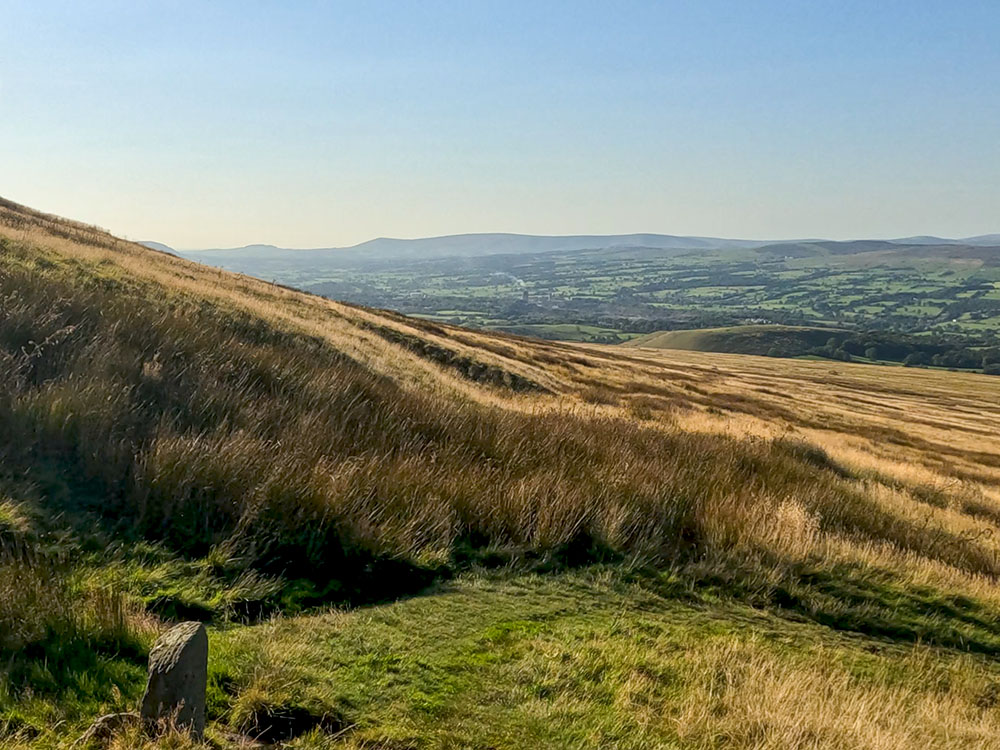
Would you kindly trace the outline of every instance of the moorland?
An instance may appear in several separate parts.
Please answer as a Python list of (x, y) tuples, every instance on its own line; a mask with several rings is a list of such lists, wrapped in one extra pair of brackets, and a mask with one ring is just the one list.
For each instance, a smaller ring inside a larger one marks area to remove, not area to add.
[[(1000, 735), (1000, 442), (1000, 378), (938, 370), (556, 342), (467, 328), (336, 301), (182, 260), (7, 201), (0, 204), (0, 640), (0, 747), (68, 747), (97, 714), (133, 707), (142, 692), (146, 656), (155, 635), (177, 619), (202, 619), (210, 630), (208, 747), (250, 747), (262, 743), (314, 748), (589, 747), (628, 748), (992, 748)], [(119, 750), (154, 743), (127, 732), (110, 741)], [(175, 735), (160, 745), (186, 747)]]

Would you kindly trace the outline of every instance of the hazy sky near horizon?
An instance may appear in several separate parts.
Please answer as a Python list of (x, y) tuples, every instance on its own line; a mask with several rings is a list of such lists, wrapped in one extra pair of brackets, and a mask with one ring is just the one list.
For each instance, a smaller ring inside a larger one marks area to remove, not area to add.
[(0, 1), (0, 196), (44, 210), (93, 223), (134, 239), (154, 239), (179, 248), (227, 247), (257, 242), (299, 247), (350, 245), (378, 236), (412, 237), (483, 231), (553, 234), (652, 232), (755, 238), (822, 237), (963, 236), (1000, 231), (1000, 1), (869, 0), (630, 2), (518, 0), (318, 2)]

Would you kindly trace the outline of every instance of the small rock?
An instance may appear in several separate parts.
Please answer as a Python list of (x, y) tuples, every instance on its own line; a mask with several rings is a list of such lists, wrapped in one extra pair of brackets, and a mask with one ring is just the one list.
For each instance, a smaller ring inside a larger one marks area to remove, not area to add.
[(181, 730), (186, 730), (197, 740), (202, 739), (205, 725), (208, 643), (206, 630), (200, 622), (193, 621), (179, 624), (160, 637), (150, 652), (148, 684), (142, 701), (141, 718), (147, 724), (166, 722)]
[(121, 730), (138, 722), (140, 718), (139, 714), (131, 712), (107, 714), (98, 718), (84, 734), (73, 743), (74, 747), (81, 747), (85, 748), (96, 742), (102, 745), (106, 744)]

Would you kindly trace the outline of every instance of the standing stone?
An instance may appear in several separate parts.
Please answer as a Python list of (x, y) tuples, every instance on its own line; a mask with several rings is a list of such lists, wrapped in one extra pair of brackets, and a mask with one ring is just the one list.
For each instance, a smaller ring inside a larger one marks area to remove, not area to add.
[(206, 630), (200, 622), (183, 622), (172, 628), (158, 639), (150, 653), (148, 681), (141, 708), (141, 717), (148, 725), (162, 721), (172, 722), (178, 729), (186, 730), (196, 739), (202, 739), (205, 725), (208, 643)]

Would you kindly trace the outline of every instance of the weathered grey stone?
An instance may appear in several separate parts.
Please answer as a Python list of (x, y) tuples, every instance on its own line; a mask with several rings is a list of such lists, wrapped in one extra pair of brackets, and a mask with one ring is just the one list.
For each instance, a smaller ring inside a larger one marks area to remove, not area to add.
[(171, 723), (179, 729), (186, 730), (196, 739), (201, 739), (204, 733), (207, 674), (208, 640), (204, 626), (198, 622), (184, 622), (172, 628), (158, 639), (150, 653), (148, 681), (141, 708), (141, 717), (148, 725), (164, 721)]

